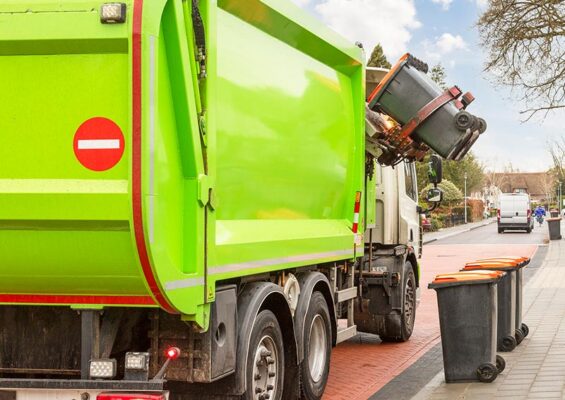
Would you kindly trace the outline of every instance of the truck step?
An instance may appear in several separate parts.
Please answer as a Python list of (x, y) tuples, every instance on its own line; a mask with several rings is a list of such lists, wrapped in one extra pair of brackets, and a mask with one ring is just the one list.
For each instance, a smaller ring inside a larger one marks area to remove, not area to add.
[(337, 344), (338, 344), (347, 340), (357, 335), (357, 329), (356, 325), (354, 325), (349, 327), (338, 330), (337, 335)]
[(353, 299), (357, 297), (358, 289), (357, 287), (353, 287), (342, 290), (336, 292), (337, 296), (336, 296), (338, 304), (339, 303), (340, 303)]

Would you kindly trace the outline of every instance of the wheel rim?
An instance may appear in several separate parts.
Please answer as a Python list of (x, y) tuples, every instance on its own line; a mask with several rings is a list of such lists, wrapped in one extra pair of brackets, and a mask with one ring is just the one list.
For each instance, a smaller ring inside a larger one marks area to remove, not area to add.
[(327, 336), (326, 325), (321, 315), (318, 314), (313, 318), (310, 329), (310, 336), (308, 358), (309, 369), (312, 380), (316, 383), (320, 381), (324, 373), (326, 362)]
[(267, 400), (272, 398), (276, 398), (277, 389), (278, 365), (278, 352), (274, 340), (269, 336), (264, 336), (260, 341), (255, 352), (253, 374), (253, 390), (254, 398), (258, 400)]
[(414, 311), (414, 307), (415, 291), (414, 284), (412, 279), (408, 279), (406, 282), (404, 302), (404, 317), (406, 322), (409, 323), (412, 319)]

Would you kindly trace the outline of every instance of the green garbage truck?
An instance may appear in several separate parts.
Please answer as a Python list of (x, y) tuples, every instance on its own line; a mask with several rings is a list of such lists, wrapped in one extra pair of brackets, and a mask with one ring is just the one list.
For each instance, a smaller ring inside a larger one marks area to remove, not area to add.
[[(459, 159), (485, 129), (484, 122), (464, 110), (473, 97), (454, 88), (442, 92), (428, 80), (423, 63), (407, 55), (390, 71), (365, 69), (363, 50), (340, 37), (286, 0), (127, 0), (119, 3), (100, 0), (3, 0), (0, 4), (0, 344), (0, 399), (102, 400), (228, 398), (256, 399), (321, 398), (327, 381), (332, 347), (362, 330), (380, 335), (384, 341), (406, 341), (413, 332), (420, 273), (421, 232), (414, 162), (431, 149), (448, 159)], [(407, 105), (416, 110), (409, 121), (398, 111)]]

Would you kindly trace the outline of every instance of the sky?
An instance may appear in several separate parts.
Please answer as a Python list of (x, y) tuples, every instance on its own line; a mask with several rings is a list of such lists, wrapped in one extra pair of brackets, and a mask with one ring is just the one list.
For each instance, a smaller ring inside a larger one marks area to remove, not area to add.
[(547, 143), (553, 138), (560, 138), (565, 132), (565, 111), (559, 111), (544, 117), (535, 117), (528, 122), (524, 122), (525, 116), (519, 113), (527, 106), (518, 100), (520, 96), (509, 88), (497, 86), (495, 77), (483, 71), (486, 58), (480, 42), (475, 23), (486, 6), (488, 0), (292, 0), (336, 31), (353, 42), (361, 41), (369, 55), (376, 43), (381, 43), (388, 59), (392, 64), (407, 51), (432, 66), (440, 62), (446, 68), (446, 84), (459, 86), (464, 92), (471, 91), (477, 100), (468, 109), (474, 114), (487, 120), (488, 129), (471, 149), (488, 170), (502, 171), (510, 165), (515, 169), (525, 172), (545, 171), (552, 166)]

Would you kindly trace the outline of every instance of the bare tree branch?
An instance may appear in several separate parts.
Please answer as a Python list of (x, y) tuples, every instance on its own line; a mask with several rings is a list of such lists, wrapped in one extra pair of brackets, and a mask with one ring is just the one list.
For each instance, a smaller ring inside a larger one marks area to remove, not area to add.
[(484, 69), (494, 74), (499, 84), (509, 86), (518, 91), (520, 100), (526, 104), (526, 109), (522, 112), (528, 120), (540, 112), (545, 116), (552, 111), (565, 108), (565, 0), (490, 0), (489, 6), (479, 20), (478, 25), (483, 44), (488, 52), (488, 59)]

